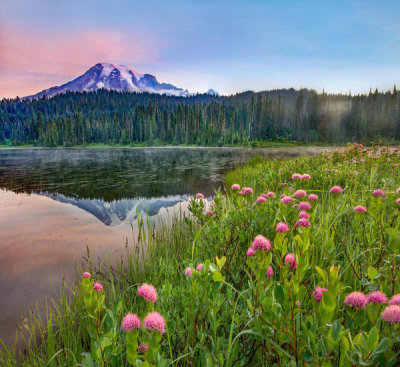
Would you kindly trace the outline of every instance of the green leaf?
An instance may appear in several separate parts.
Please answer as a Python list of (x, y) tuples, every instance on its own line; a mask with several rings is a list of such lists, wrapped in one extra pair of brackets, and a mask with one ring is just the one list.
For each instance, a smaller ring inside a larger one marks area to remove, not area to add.
[(112, 340), (108, 337), (104, 337), (102, 338), (100, 343), (103, 350), (109, 346), (112, 345)]
[(213, 281), (216, 282), (222, 282), (226, 279), (225, 278), (219, 271), (217, 271), (213, 273)]
[(268, 312), (272, 310), (272, 307), (273, 301), (271, 297), (265, 297), (262, 302), (262, 306), (264, 311)]
[(324, 309), (328, 312), (333, 312), (335, 309), (336, 305), (333, 297), (329, 290), (325, 292), (323, 292), (323, 294), (321, 304)]
[(276, 286), (274, 294), (275, 295), (275, 299), (278, 303), (283, 304), (284, 300), (284, 291), (282, 287), (283, 286), (277, 285), (279, 286)]
[(310, 351), (306, 351), (304, 354), (304, 357), (303, 357), (305, 361), (306, 362), (308, 363), (312, 362), (313, 358), (313, 356), (311, 352)]
[(136, 349), (129, 347), (127, 347), (126, 352), (126, 356), (127, 360), (130, 365), (135, 365), (135, 363), (138, 357), (138, 354)]
[(325, 271), (320, 268), (321, 267), (316, 266), (315, 268), (323, 280), (325, 284), (326, 283), (327, 277)]
[(95, 367), (95, 365), (91, 355), (89, 354), (91, 353), (82, 353), (82, 354), (84, 357), (81, 364), (85, 367)]
[(309, 260), (307, 255), (302, 255), (300, 259), (298, 265), (297, 271), (300, 275), (304, 275), (304, 274), (307, 269), (309, 264)]
[(378, 274), (378, 272), (374, 267), (370, 266), (369, 265), (367, 272), (368, 275), (371, 280), (373, 280)]
[(385, 338), (381, 340), (381, 341), (372, 354), (374, 356), (381, 354), (386, 352), (389, 347), (390, 343), (388, 338), (386, 336)]
[(340, 334), (341, 329), (341, 325), (339, 321), (337, 319), (333, 324), (332, 330), (332, 334), (333, 338), (337, 340)]
[(373, 327), (370, 331), (368, 338), (368, 344), (369, 352), (371, 352), (377, 347), (379, 340), (379, 332), (377, 328), (375, 327)]
[(386, 233), (390, 236), (389, 237), (393, 238), (397, 238), (399, 237), (399, 233), (397, 229), (396, 231), (396, 228), (389, 227), (385, 229)]

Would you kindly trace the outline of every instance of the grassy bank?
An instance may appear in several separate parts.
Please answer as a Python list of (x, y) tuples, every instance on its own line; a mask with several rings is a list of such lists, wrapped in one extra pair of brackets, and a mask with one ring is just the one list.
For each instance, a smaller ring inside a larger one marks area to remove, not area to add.
[[(89, 261), (84, 270), (90, 273), (79, 279), (69, 300), (64, 290), (62, 299), (49, 306), (47, 317), (41, 321), (32, 316), (26, 327), (36, 338), (28, 341), (26, 351), (21, 355), (8, 350), (0, 356), (0, 365), (53, 366), (169, 366), (350, 366), (354, 365), (397, 366), (400, 358), (400, 289), (398, 278), (400, 264), (399, 215), (400, 200), (399, 179), (400, 158), (397, 151), (353, 145), (345, 149), (316, 156), (284, 160), (255, 159), (226, 175), (227, 195), (218, 193), (210, 206), (200, 197), (192, 200), (190, 206), (193, 216), (175, 218), (172, 223), (158, 226), (140, 224), (141, 231), (134, 248), (127, 248), (127, 259), (114, 266), (106, 263), (97, 265)], [(146, 286), (139, 289), (142, 283), (149, 283), (156, 288)], [(238, 191), (235, 184), (242, 186)]]

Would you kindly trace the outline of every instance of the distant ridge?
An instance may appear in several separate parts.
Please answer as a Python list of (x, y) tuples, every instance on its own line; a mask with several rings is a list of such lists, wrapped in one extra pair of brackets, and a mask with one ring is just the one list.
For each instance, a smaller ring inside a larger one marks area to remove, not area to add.
[(123, 92), (145, 92), (163, 94), (177, 96), (185, 96), (190, 95), (188, 91), (168, 83), (161, 83), (152, 75), (143, 73), (129, 66), (121, 65), (116, 65), (109, 63), (98, 63), (92, 67), (83, 74), (75, 79), (67, 83), (60, 86), (51, 87), (36, 94), (24, 97), (28, 99), (36, 99), (45, 96), (50, 98), (58, 94), (62, 94), (68, 92), (76, 92), (95, 91), (99, 89), (105, 89)]

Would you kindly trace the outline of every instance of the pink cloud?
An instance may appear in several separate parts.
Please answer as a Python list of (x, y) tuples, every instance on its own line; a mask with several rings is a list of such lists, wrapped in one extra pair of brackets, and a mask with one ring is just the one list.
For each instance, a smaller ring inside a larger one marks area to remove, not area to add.
[(139, 64), (149, 64), (157, 61), (160, 44), (151, 39), (128, 32), (85, 30), (65, 33), (57, 32), (49, 32), (45, 34), (37, 32), (26, 33), (19, 29), (3, 26), (0, 31), (0, 98), (5, 97), (23, 96), (37, 92), (52, 86), (64, 83), (79, 75), (98, 62), (110, 62), (118, 64), (126, 63), (132, 66)]

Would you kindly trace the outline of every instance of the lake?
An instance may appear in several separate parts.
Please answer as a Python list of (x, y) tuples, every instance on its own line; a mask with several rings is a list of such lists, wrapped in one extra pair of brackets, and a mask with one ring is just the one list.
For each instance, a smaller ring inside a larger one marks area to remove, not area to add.
[(191, 195), (201, 192), (211, 199), (216, 188), (223, 189), (224, 172), (258, 155), (265, 157), (294, 156), (301, 154), (312, 154), (324, 149), (303, 147), (253, 149), (249, 148), (198, 148), (174, 147), (148, 148), (31, 149), (0, 149), (0, 338), (9, 343), (14, 339), (17, 324), (21, 324), (29, 308), (35, 308), (36, 301), (41, 308), (46, 297), (57, 294), (64, 274), (68, 281), (75, 277), (75, 263), (80, 264), (89, 246), (92, 256), (103, 256), (110, 251), (116, 256), (123, 256), (126, 244), (131, 245), (137, 213), (165, 217), (182, 209)]

